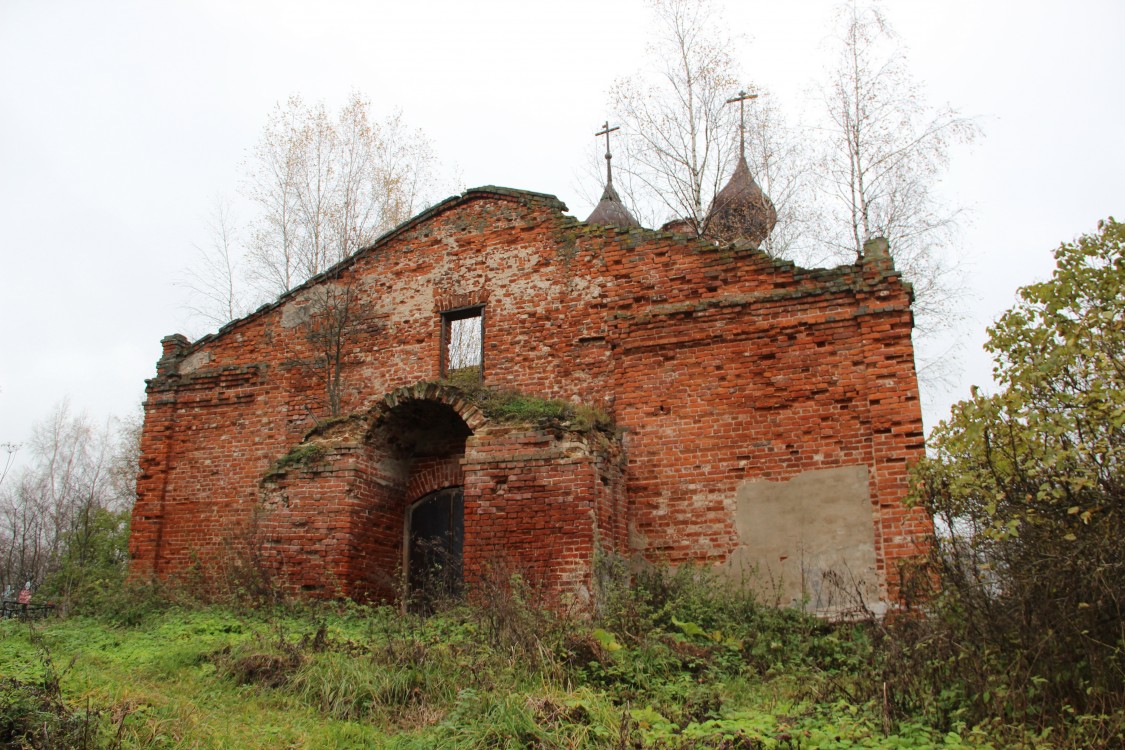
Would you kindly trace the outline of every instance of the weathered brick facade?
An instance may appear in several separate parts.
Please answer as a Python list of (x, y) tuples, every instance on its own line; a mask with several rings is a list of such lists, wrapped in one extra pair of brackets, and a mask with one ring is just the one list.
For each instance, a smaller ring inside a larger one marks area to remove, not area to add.
[[(553, 196), (483, 187), (444, 201), (282, 299), (194, 343), (169, 336), (148, 393), (131, 549), (135, 574), (165, 576), (194, 564), (209, 572), (254, 532), (261, 559), (289, 589), (321, 596), (390, 596), (402, 580), (410, 505), (436, 489), (463, 486), (464, 577), (471, 586), (494, 562), (522, 570), (579, 602), (591, 596), (595, 549), (661, 562), (718, 565), (765, 580), (800, 577), (802, 587), (835, 566), (837, 548), (856, 548), (839, 558), (876, 598), (894, 597), (899, 565), (933, 529), (923, 512), (903, 506), (909, 463), (923, 453), (923, 439), (911, 340), (910, 292), (884, 252), (872, 251), (859, 263), (830, 270), (802, 270), (746, 246), (716, 244), (638, 228), (624, 229), (577, 222)], [(442, 383), (444, 313), (468, 308), (483, 311), (483, 382), (488, 388), (589, 405), (612, 415), (615, 431), (493, 420), (455, 387)], [(331, 364), (313, 333), (327, 298), (347, 294), (350, 320), (342, 345), (337, 394), (344, 419), (326, 420)], [(765, 522), (772, 538), (792, 540), (774, 559), (755, 552)]]

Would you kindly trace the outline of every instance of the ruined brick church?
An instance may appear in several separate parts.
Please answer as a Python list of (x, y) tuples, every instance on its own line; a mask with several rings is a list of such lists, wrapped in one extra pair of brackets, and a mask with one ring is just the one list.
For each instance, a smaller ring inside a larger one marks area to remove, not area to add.
[(436, 586), (471, 589), (496, 570), (516, 571), (567, 601), (585, 606), (595, 596), (598, 555), (660, 564), (709, 566), (790, 603), (825, 609), (840, 583), (875, 604), (896, 598), (902, 564), (918, 553), (933, 528), (927, 515), (905, 505), (909, 466), (924, 450), (912, 343), (911, 291), (878, 240), (852, 265), (809, 271), (759, 251), (777, 216), (742, 159), (701, 228), (674, 222), (658, 232), (639, 226), (614, 191), (610, 172), (601, 202), (586, 221), (578, 221), (554, 196), (497, 187), (475, 188), (440, 202), (277, 301), (193, 343), (179, 335), (165, 337), (156, 375), (148, 384), (131, 549), (133, 575), (169, 576), (193, 566), (208, 573), (246, 545), (285, 591), (313, 596), (379, 599)]

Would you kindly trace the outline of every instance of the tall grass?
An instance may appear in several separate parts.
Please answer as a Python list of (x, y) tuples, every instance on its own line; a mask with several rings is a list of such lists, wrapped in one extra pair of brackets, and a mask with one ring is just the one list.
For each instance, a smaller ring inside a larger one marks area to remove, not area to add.
[(599, 613), (576, 618), (542, 606), (546, 600), (524, 578), (508, 575), (493, 582), (487, 605), (455, 605), (426, 618), (396, 608), (326, 603), (247, 610), (241, 607), (160, 605), (134, 626), (117, 618), (76, 618), (43, 624), (0, 623), (0, 699), (19, 727), (40, 726), (45, 658), (30, 639), (46, 644), (54, 662), (75, 666), (56, 680), (55, 723), (47, 722), (48, 744), (34, 744), (13, 721), (0, 726), (14, 747), (67, 747), (67, 729), (85, 721), (87, 748), (154, 748), (158, 747), (635, 748), (990, 747), (990, 736), (1004, 737), (1006, 745), (1069, 748), (1077, 744), (1063, 736), (1038, 737), (1000, 717), (974, 728), (963, 723), (934, 724), (923, 712), (901, 712), (884, 697), (886, 633), (873, 623), (829, 624), (796, 611), (775, 609), (704, 571), (647, 569), (626, 577), (621, 561), (602, 561)]

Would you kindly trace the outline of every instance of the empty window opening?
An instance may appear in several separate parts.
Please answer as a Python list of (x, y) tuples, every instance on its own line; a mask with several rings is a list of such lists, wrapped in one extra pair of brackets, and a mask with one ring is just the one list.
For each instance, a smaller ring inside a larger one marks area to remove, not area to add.
[(483, 306), (443, 313), (443, 350), (442, 375), (447, 379), (464, 382), (477, 382), (483, 379)]

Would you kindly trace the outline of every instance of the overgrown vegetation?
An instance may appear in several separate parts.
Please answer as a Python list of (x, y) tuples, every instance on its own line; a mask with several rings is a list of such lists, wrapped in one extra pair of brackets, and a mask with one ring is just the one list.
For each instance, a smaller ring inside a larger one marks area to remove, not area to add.
[(607, 605), (597, 620), (565, 616), (540, 606), (541, 597), (517, 576), (491, 587), (489, 607), (457, 606), (425, 619), (393, 608), (321, 603), (253, 610), (221, 606), (162, 607), (149, 610), (140, 623), (124, 624), (111, 614), (29, 625), (12, 621), (0, 622), (0, 671), (3, 675), (4, 741), (14, 747), (151, 747), (634, 748), (991, 747), (973, 730), (945, 731), (908, 718), (889, 724), (872, 678), (876, 655), (873, 629), (860, 624), (831, 625), (794, 611), (771, 609), (695, 570), (646, 571), (630, 586), (622, 576), (603, 575)]
[(1125, 310), (1125, 226), (1109, 218), (1093, 233), (1056, 250), (1057, 268), (1051, 280), (1021, 289), (1020, 302), (991, 328), (989, 344), (1000, 392), (990, 395), (974, 391), (931, 436), (932, 457), (917, 469), (915, 496), (945, 527), (923, 581), (941, 583), (931, 594), (926, 616), (897, 628), (895, 669), (887, 676), (902, 712), (919, 712), (938, 723), (1008, 721), (1034, 726), (1041, 732), (1069, 733), (1076, 746), (1125, 747)]
[[(1047, 732), (1000, 714), (978, 721), (901, 701), (904, 681), (888, 682), (890, 672), (903, 666), (891, 629), (870, 622), (831, 624), (793, 610), (772, 608), (703, 571), (647, 569), (628, 577), (622, 561), (609, 558), (599, 564), (603, 608), (594, 618), (566, 616), (541, 605), (546, 599), (517, 575), (490, 583), (486, 606), (455, 605), (426, 618), (393, 607), (335, 603), (295, 603), (258, 609), (151, 598), (151, 591), (122, 591), (137, 609), (117, 605), (97, 615), (30, 624), (8, 620), (0, 624), (1, 741), (12, 747), (154, 748), (158, 747), (617, 748), (884, 748), (1115, 747), (1116, 737), (1089, 732), (1090, 716)], [(951, 683), (932, 695), (937, 704), (971, 706)]]
[(442, 383), (457, 388), (489, 418), (501, 422), (523, 422), (543, 426), (560, 427), (580, 432), (589, 432), (595, 430), (609, 431), (613, 429), (613, 419), (604, 411), (592, 406), (559, 399), (547, 399), (510, 390), (490, 388), (479, 383), (451, 380)]

